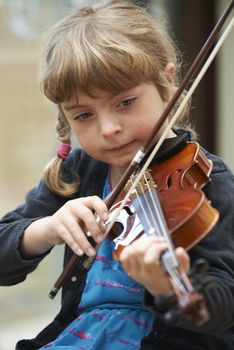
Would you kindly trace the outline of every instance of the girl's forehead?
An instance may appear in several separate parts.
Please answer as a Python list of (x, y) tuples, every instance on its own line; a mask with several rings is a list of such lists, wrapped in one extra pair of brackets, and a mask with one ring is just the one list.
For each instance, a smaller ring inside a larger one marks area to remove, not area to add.
[(138, 95), (144, 88), (144, 86), (151, 85), (155, 86), (154, 84), (149, 82), (145, 83), (144, 82), (140, 82), (140, 83), (131, 88), (122, 90), (117, 92), (109, 91), (98, 89), (94, 90), (91, 95), (87, 93), (84, 91), (77, 89), (70, 99), (64, 101), (62, 104), (65, 110), (69, 110), (95, 103), (95, 101), (102, 101), (107, 103), (116, 99), (124, 98), (127, 94), (128, 96), (133, 95)]
[(138, 87), (142, 85), (142, 82), (138, 84), (129, 88), (113, 91), (114, 90), (102, 90), (104, 89), (95, 88), (91, 91), (87, 91), (87, 92), (81, 89), (76, 89), (76, 91), (74, 92), (69, 100), (64, 101), (64, 106), (65, 104), (76, 103), (80, 103), (83, 101), (89, 100), (106, 99), (108, 100), (127, 93), (132, 93), (136, 91)]
[(97, 90), (97, 89), (89, 93), (79, 89), (78, 89), (72, 94), (71, 98), (68, 99), (63, 102), (63, 106), (64, 106), (66, 110), (67, 106), (69, 109), (71, 105), (75, 105), (78, 106), (86, 103), (87, 102), (96, 100), (101, 99), (108, 99), (112, 98), (114, 94), (111, 92), (98, 89), (100, 90)]

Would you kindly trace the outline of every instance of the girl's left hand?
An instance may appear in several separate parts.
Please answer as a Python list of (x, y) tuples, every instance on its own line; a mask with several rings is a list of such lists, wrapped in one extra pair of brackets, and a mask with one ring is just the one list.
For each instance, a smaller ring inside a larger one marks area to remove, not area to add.
[[(142, 284), (153, 296), (164, 295), (170, 295), (173, 291), (169, 279), (162, 267), (160, 262), (160, 258), (163, 252), (167, 251), (167, 245), (164, 239), (155, 236), (153, 237), (148, 237), (143, 240), (139, 239), (124, 249), (120, 256), (120, 260), (125, 270), (131, 278)], [(190, 266), (190, 259), (184, 248), (176, 248), (175, 253), (180, 266), (188, 273)]]

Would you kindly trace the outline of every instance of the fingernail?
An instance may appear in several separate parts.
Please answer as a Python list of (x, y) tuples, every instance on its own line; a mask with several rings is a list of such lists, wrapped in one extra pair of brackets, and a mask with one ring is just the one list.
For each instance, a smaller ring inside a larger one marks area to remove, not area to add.
[(87, 252), (87, 255), (89, 256), (93, 256), (97, 253), (96, 252), (93, 248), (89, 248)]
[(76, 249), (76, 253), (77, 255), (82, 256), (84, 252), (80, 249)]
[(105, 213), (102, 214), (102, 220), (106, 221), (109, 217), (109, 214), (105, 212)]

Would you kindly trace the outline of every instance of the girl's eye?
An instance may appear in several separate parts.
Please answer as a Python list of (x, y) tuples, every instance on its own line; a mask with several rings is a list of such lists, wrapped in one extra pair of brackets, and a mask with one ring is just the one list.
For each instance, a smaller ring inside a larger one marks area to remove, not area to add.
[(83, 113), (79, 115), (77, 115), (74, 119), (76, 120), (85, 121), (90, 119), (93, 118), (94, 115), (93, 114), (89, 112), (84, 112), (86, 113)]
[(134, 98), (129, 98), (121, 101), (118, 106), (121, 107), (127, 108), (132, 106), (134, 105), (136, 101), (136, 97), (132, 97)]

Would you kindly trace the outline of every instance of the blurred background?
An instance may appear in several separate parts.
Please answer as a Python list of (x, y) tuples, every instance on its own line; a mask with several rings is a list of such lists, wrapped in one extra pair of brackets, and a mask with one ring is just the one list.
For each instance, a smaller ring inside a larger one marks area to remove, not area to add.
[[(42, 96), (38, 84), (38, 71), (41, 54), (43, 33), (55, 22), (66, 14), (69, 9), (87, 2), (82, 0), (0, 0), (0, 115), (1, 127), (0, 146), (1, 152), (0, 175), (0, 216), (23, 202), (25, 193), (32, 187), (36, 185), (48, 160), (54, 156), (57, 143), (55, 130), (56, 108)], [(199, 134), (199, 141), (210, 151), (219, 154), (234, 169), (233, 135), (234, 125), (234, 84), (233, 58), (234, 54), (234, 32), (232, 31), (196, 92), (193, 99), (192, 122)], [(62, 246), (55, 249), (26, 281), (20, 285), (8, 287), (0, 287), (0, 350), (13, 350), (17, 339), (34, 337), (55, 315), (59, 309), (60, 295), (52, 301), (46, 296), (60, 273), (62, 266)], [(148, 1), (131, 1), (140, 4), (147, 5), (150, 12), (163, 18), (170, 23), (169, 27), (185, 58), (184, 70), (186, 71), (208, 36), (220, 15), (230, 1), (224, 0), (150, 0)]]

